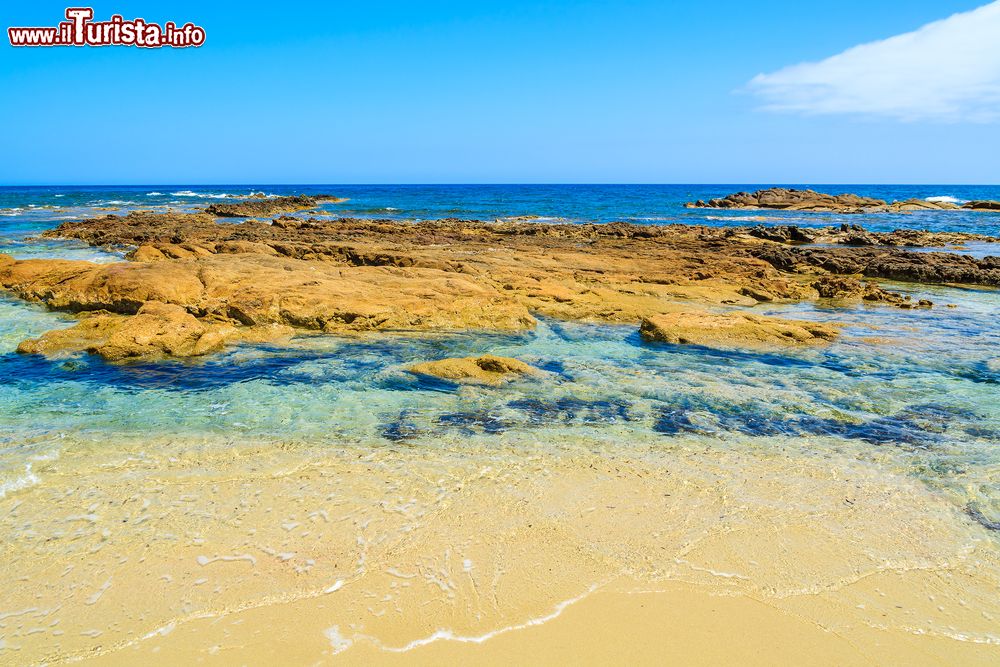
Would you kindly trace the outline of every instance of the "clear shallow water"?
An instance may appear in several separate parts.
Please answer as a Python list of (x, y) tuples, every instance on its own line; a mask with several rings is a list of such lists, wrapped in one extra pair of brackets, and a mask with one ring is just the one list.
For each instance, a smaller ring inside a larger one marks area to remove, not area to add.
[[(424, 447), (493, 435), (580, 431), (614, 435), (626, 449), (631, 438), (700, 438), (714, 448), (738, 448), (794, 438), (812, 450), (845, 446), (926, 481), (982, 522), (1000, 521), (1000, 331), (996, 321), (1000, 292), (893, 285), (940, 304), (932, 311), (906, 311), (885, 307), (829, 308), (821, 304), (763, 307), (758, 311), (846, 323), (846, 336), (828, 348), (780, 353), (725, 352), (642, 343), (635, 328), (543, 321), (536, 331), (518, 335), (468, 334), (347, 339), (321, 336), (300, 336), (290, 348), (244, 347), (201, 361), (115, 366), (84, 356), (52, 361), (14, 354), (17, 342), (73, 320), (12, 299), (0, 299), (0, 484), (5, 492), (34, 483), (33, 460), (56, 455), (65, 438), (105, 443), (137, 435), (302, 441)], [(415, 218), (541, 215), (583, 222), (623, 220), (647, 223), (747, 224), (760, 218), (779, 223), (825, 225), (847, 221), (875, 229), (914, 227), (998, 234), (1000, 215), (964, 212), (886, 216), (852, 216), (688, 211), (681, 204), (756, 186), (240, 186), (210, 187), (153, 186), (134, 188), (0, 188), (0, 250), (21, 257), (64, 257), (114, 262), (121, 256), (76, 244), (31, 238), (68, 217), (94, 214), (100, 207), (190, 207), (253, 191), (275, 194), (331, 192), (351, 201), (326, 207), (335, 214)], [(411, 376), (403, 367), (415, 361), (488, 352), (518, 357), (547, 371), (545, 378), (495, 388), (467, 387)], [(960, 199), (1000, 198), (1000, 188), (842, 186), (821, 190), (848, 191), (889, 199), (949, 195)]]

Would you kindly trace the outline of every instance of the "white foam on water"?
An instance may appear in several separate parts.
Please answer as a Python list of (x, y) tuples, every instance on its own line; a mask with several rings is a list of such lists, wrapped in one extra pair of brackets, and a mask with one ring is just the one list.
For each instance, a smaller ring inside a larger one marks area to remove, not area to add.
[(159, 196), (163, 194), (163, 193), (155, 191), (151, 192), (146, 193), (146, 196)]
[(535, 626), (541, 625), (560, 616), (566, 608), (582, 600), (598, 589), (599, 585), (593, 585), (587, 591), (576, 597), (558, 603), (552, 612), (546, 615), (530, 619), (517, 625), (508, 626), (479, 635), (458, 635), (447, 629), (441, 629), (426, 637), (414, 640), (405, 645), (397, 647), (387, 646), (375, 638), (369, 636), (357, 635), (356, 638), (362, 638), (368, 641), (381, 650), (397, 653), (402, 653), (439, 641), (450, 641), (480, 644), (501, 635)]
[(941, 195), (943, 196), (933, 196), (925, 198), (925, 202), (926, 201), (934, 203), (944, 203), (959, 204), (966, 203), (967, 200), (962, 200), (952, 196)]
[(10, 480), (3, 481), (0, 485), (0, 499), (4, 498), (8, 493), (30, 487), (38, 484), (39, 478), (32, 472), (31, 461), (25, 464), (26, 474)]
[[(189, 197), (207, 199), (225, 199), (232, 198), (241, 199), (251, 197), (260, 197), (273, 198), (279, 195), (269, 194), (262, 192), (252, 192), (248, 195), (229, 193), (224, 192), (220, 193), (201, 193), (188, 190), (181, 190), (169, 193), (170, 195), (180, 197)], [(152, 192), (147, 195), (157, 195), (163, 193)]]
[(732, 572), (721, 571), (705, 567), (697, 566), (682, 558), (675, 558), (674, 561), (678, 564), (684, 565), (695, 571), (706, 573), (716, 577), (739, 579), (749, 579), (746, 576)]
[(231, 562), (244, 560), (249, 562), (254, 566), (256, 566), (256, 557), (249, 554), (237, 554), (239, 555), (207, 557), (203, 555), (199, 555), (196, 560), (199, 565), (204, 567), (205, 566), (215, 562)]
[(158, 636), (165, 636), (171, 633), (176, 627), (176, 622), (171, 622), (167, 624), (148, 633), (141, 638), (144, 639), (149, 639)]
[(729, 221), (752, 222), (758, 222), (766, 219), (766, 216), (760, 215), (740, 215), (726, 216), (706, 215), (705, 219), (710, 220)]
[(334, 625), (323, 632), (330, 642), (334, 656), (346, 650), (352, 646), (353, 642), (351, 639), (343, 637), (340, 633), (339, 626)]
[(103, 595), (111, 586), (112, 582), (112, 578), (108, 578), (106, 582), (85, 601), (85, 604), (89, 606), (97, 603)]

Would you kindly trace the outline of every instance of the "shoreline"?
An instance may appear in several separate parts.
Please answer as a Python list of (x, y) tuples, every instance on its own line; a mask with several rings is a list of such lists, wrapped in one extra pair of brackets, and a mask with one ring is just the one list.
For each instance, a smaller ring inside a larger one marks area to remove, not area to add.
[[(221, 441), (120, 443), (113, 449), (67, 444), (59, 457), (37, 467), (38, 483), (4, 499), (3, 542), (12, 577), (40, 584), (13, 591), (7, 609), (8, 647), (32, 664), (95, 657), (100, 664), (204, 659), (211, 663), (283, 655), (307, 660), (387, 661), (395, 655), (419, 662), (466, 656), (489, 663), (516, 655), (555, 659), (594, 647), (579, 631), (594, 624), (608, 641), (651, 640), (649, 644), (613, 643), (603, 651), (631, 651), (639, 663), (670, 647), (697, 663), (783, 637), (789, 659), (821, 647), (855, 665), (882, 654), (926, 665), (959, 651), (971, 661), (989, 662), (1000, 648), (995, 623), (1000, 607), (993, 594), (1000, 581), (996, 552), (981, 528), (962, 519), (956, 508), (918, 482), (832, 449), (790, 462), (780, 449), (800, 445), (775, 439), (776, 450), (706, 449), (695, 440), (663, 444), (634, 440), (626, 450), (605, 435), (603, 439), (554, 432), (518, 438), (485, 438), (434, 448), (296, 446), (280, 449)], [(727, 645), (704, 644), (701, 638), (724, 627), (735, 636)], [(62, 524), (74, 532), (48, 542), (41, 536)], [(775, 503), (783, 498), (808, 498), (805, 504)], [(17, 533), (29, 523), (39, 535)]]

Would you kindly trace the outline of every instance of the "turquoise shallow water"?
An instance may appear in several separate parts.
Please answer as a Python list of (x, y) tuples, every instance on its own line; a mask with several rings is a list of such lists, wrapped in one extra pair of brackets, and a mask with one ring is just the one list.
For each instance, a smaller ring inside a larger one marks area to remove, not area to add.
[[(19, 341), (73, 321), (69, 317), (8, 298), (0, 298), (0, 487), (4, 493), (33, 483), (32, 462), (56, 455), (67, 438), (112, 446), (116, 438), (150, 436), (277, 440), (425, 447), (491, 435), (545, 433), (555, 429), (613, 435), (626, 449), (631, 438), (700, 438), (713, 447), (747, 447), (794, 439), (811, 451), (842, 448), (908, 472), (955, 500), (970, 519), (992, 528), (1000, 520), (1000, 291), (905, 285), (891, 287), (938, 303), (932, 311), (904, 311), (888, 307), (833, 308), (822, 303), (759, 307), (757, 311), (846, 324), (844, 337), (827, 348), (777, 353), (729, 352), (643, 343), (632, 326), (592, 325), (543, 320), (536, 331), (515, 335), (482, 334), (360, 337), (300, 336), (288, 347), (244, 346), (205, 360), (117, 366), (84, 356), (52, 361), (13, 353)], [(32, 239), (33, 235), (66, 217), (118, 202), (186, 206), (202, 204), (225, 192), (329, 191), (353, 198), (340, 212), (355, 215), (491, 217), (534, 213), (583, 220), (639, 219), (725, 224), (730, 217), (683, 210), (681, 202), (730, 192), (730, 186), (650, 186), (591, 188), (580, 186), (387, 188), (292, 187), (190, 188), (159, 186), (124, 190), (0, 190), (0, 250), (21, 257), (65, 257), (114, 262), (120, 255), (65, 242)], [(486, 352), (514, 356), (547, 371), (541, 379), (516, 382), (499, 388), (467, 387), (416, 377), (403, 370), (409, 362)], [(996, 233), (1000, 215), (961, 213), (926, 216), (898, 216), (907, 225)], [(888, 198), (943, 195), (965, 198), (999, 196), (988, 188), (845, 188)], [(883, 216), (850, 216), (850, 221), (875, 229), (901, 226)], [(815, 216), (808, 224), (828, 224), (838, 216)], [(768, 215), (785, 223), (790, 215)]]

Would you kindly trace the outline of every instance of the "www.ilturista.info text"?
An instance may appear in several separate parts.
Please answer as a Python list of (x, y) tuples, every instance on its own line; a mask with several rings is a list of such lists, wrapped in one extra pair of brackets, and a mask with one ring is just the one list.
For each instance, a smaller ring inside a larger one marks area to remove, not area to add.
[(206, 34), (204, 29), (189, 22), (179, 27), (173, 22), (167, 22), (162, 26), (155, 23), (148, 23), (142, 18), (126, 20), (120, 15), (114, 15), (107, 21), (93, 22), (93, 8), (67, 8), (65, 14), (67, 20), (54, 27), (8, 27), (8, 35), (12, 46), (133, 46), (149, 48), (168, 47), (199, 47), (205, 42)]

